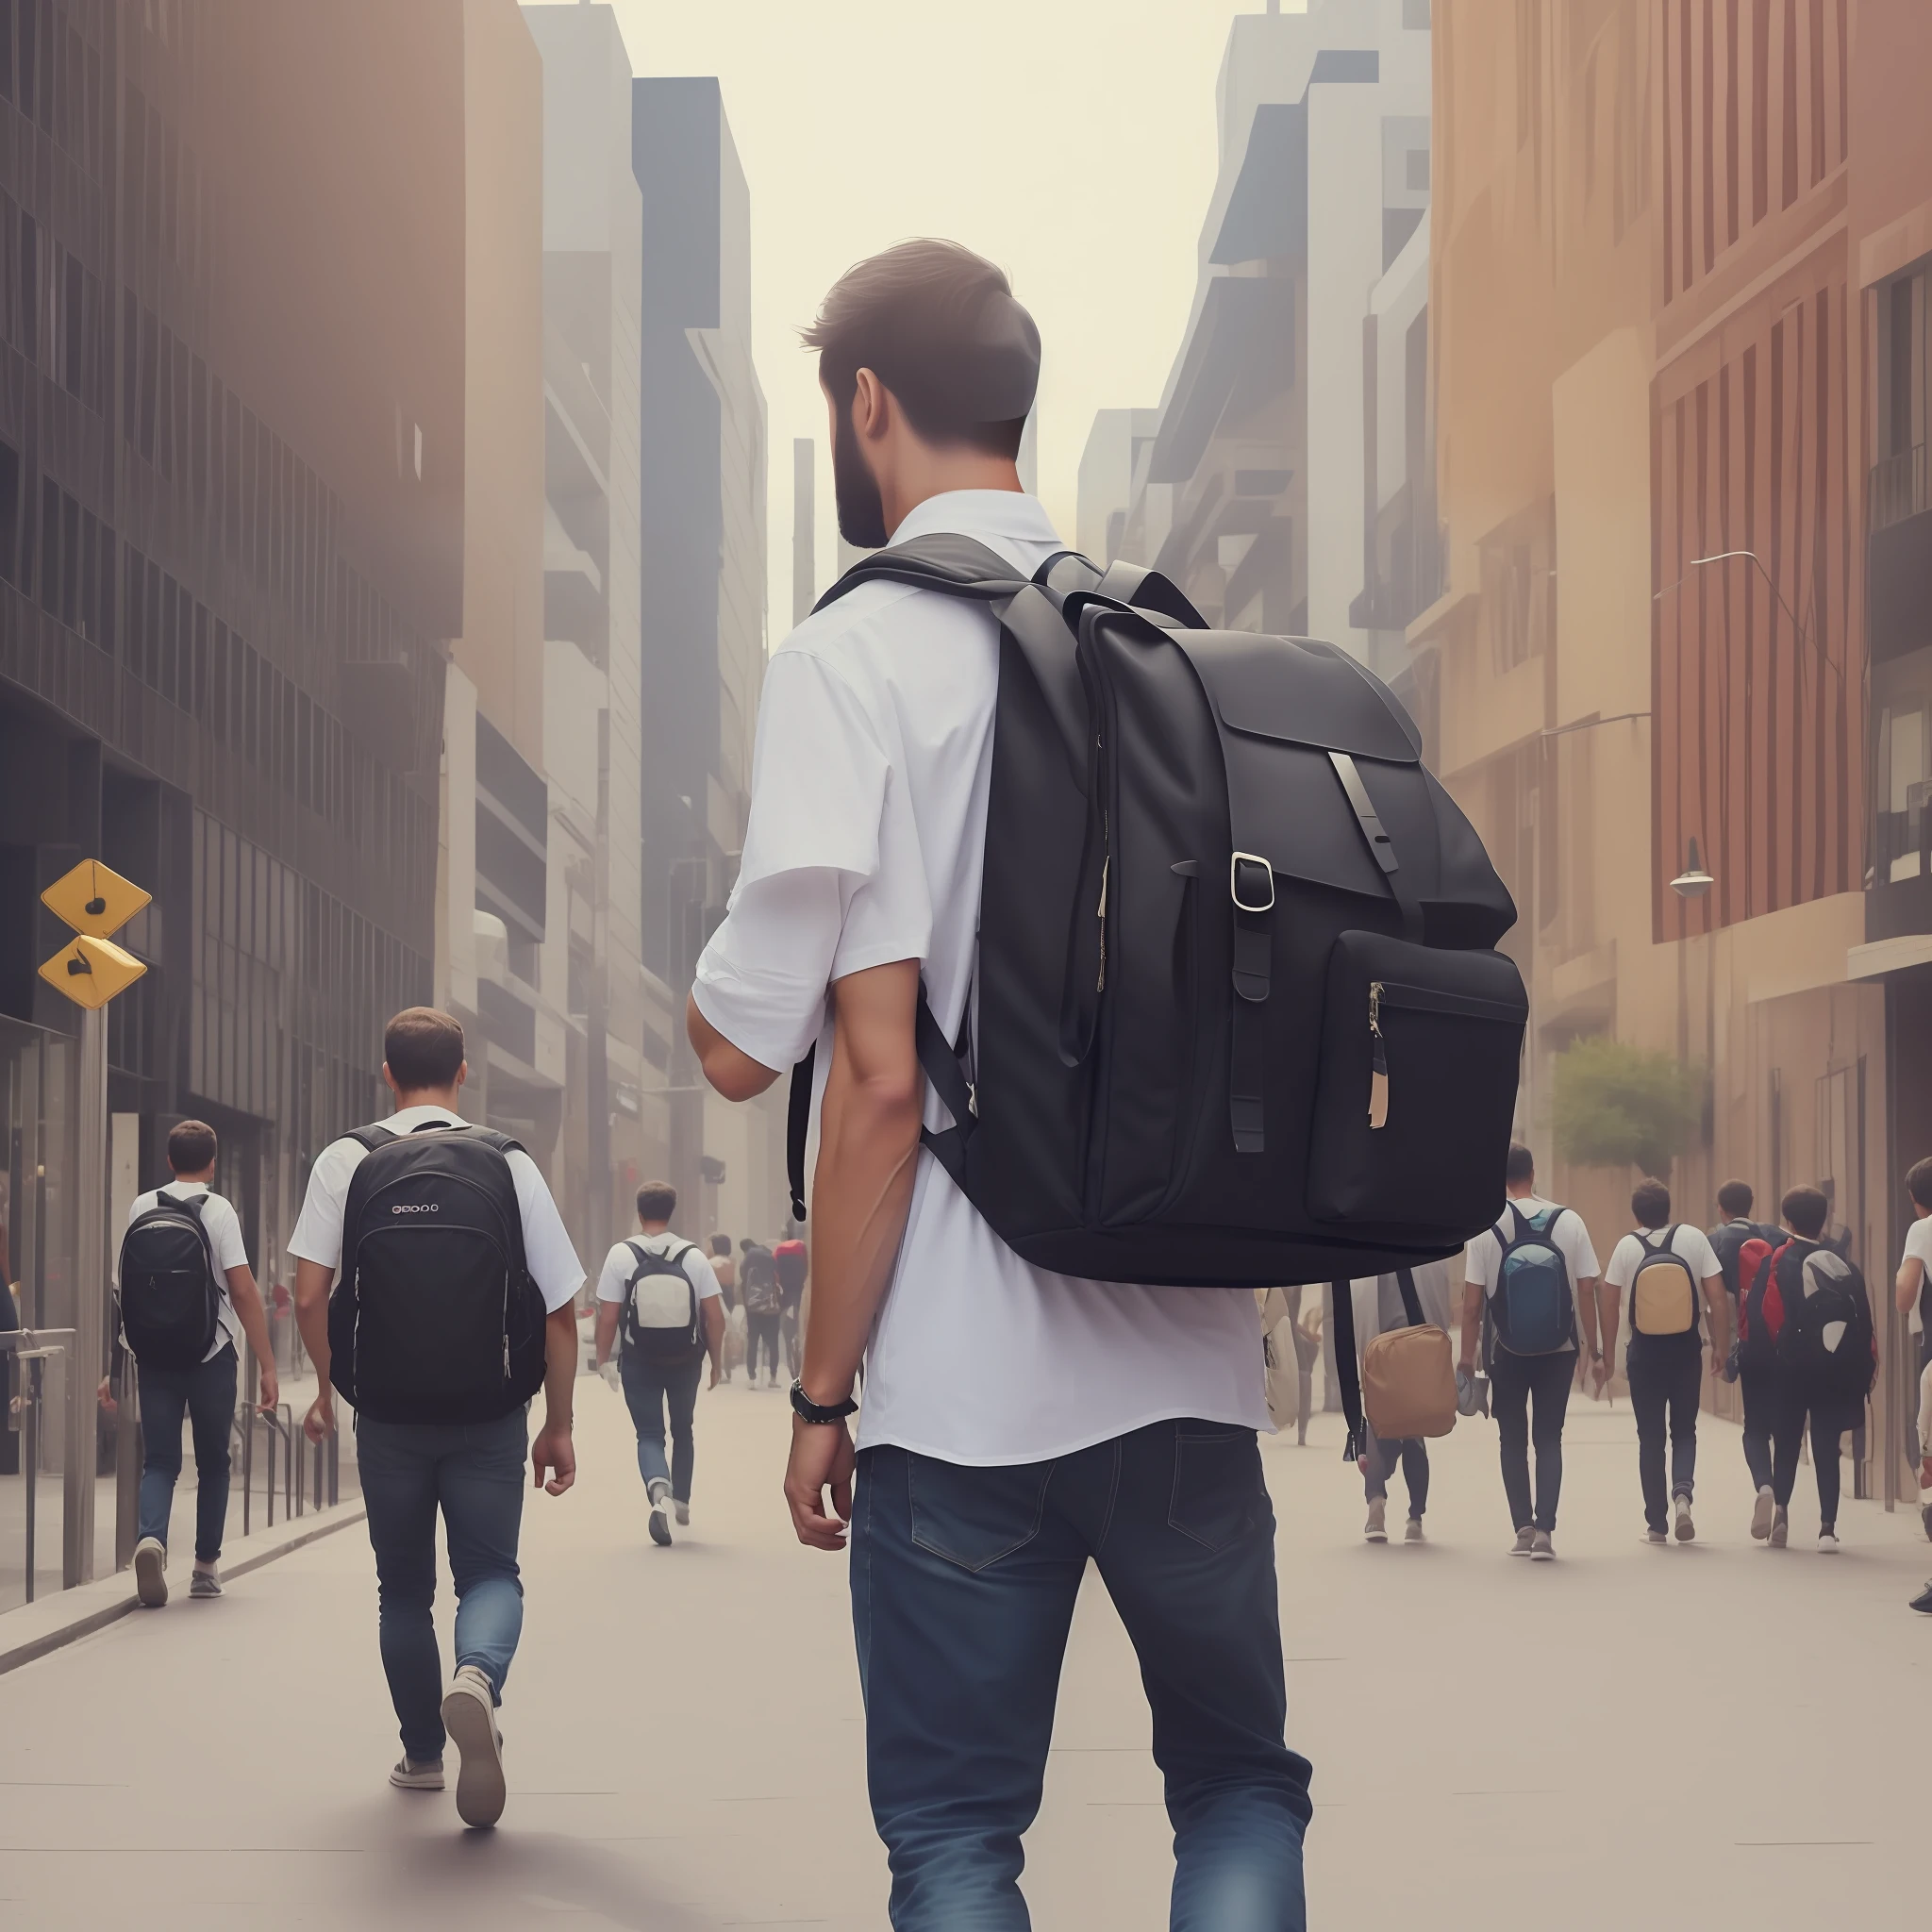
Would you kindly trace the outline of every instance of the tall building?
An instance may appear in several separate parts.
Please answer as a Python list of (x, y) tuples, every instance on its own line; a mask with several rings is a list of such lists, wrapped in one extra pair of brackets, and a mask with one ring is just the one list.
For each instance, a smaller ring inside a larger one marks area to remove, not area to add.
[(550, 802), (545, 978), (566, 993), (564, 1111), (556, 1174), (559, 1203), (585, 1257), (598, 1255), (629, 1225), (638, 1182), (665, 1165), (666, 1145), (646, 1132), (643, 1093), (663, 1076), (645, 1058), (639, 860), (641, 760), (640, 383), (642, 285), (642, 204), (631, 163), (632, 75), (613, 8), (606, 5), (525, 8), (543, 66), (542, 255), (544, 463), (542, 762)]
[(809, 613), (816, 597), (815, 444), (811, 439), (798, 438), (793, 441), (792, 501), (793, 505), (792, 548), (792, 598), (791, 622), (795, 626)]
[(642, 666), (642, 945), (651, 1008), (645, 1045), (660, 1076), (654, 1097), (688, 1230), (773, 1235), (784, 1216), (782, 1090), (751, 1108), (731, 1108), (705, 1090), (685, 1039), (684, 1009), (701, 946), (722, 916), (743, 844), (754, 727), (766, 652), (766, 410), (751, 356), (749, 195), (715, 78), (638, 79), (633, 88), (632, 162), (642, 201), (641, 494)]
[(1096, 411), (1078, 469), (1075, 548), (1102, 565), (1121, 555), (1140, 459), (1159, 430), (1159, 411), (1152, 408), (1109, 408)]
[(1364, 325), (1367, 296), (1420, 226), (1428, 200), (1430, 46), (1428, 0), (1311, 0), (1307, 12), (1240, 15), (1233, 22), (1218, 86), (1221, 169), (1200, 241), (1196, 300), (1162, 400), (1158, 431), (1140, 464), (1121, 539), (1122, 552), (1172, 576), (1212, 621), (1232, 627), (1316, 635), (1367, 656), (1371, 641), (1356, 606), (1363, 588)]
[[(35, 976), (67, 935), (38, 905), (39, 890), (83, 857), (98, 857), (155, 894), (124, 939), (150, 969), (109, 1010), (110, 1212), (159, 1179), (169, 1124), (194, 1113), (220, 1129), (219, 1187), (236, 1201), (251, 1262), (265, 1284), (288, 1282), (284, 1242), (314, 1154), (345, 1125), (378, 1114), (381, 1021), (432, 992), (444, 641), (462, 631), (465, 415), (463, 6), (343, 0), (326, 9), (257, 0), (32, 2), (0, 12), (0, 1267), (26, 1324), (66, 1327), (107, 1283), (76, 1281), (75, 1010)], [(61, 1455), (71, 1381), (54, 1374), (42, 1422), (42, 1476), (62, 1474), (70, 1502), (93, 1469)], [(24, 1578), (9, 1502), (0, 1603), (17, 1600)], [(38, 1569), (60, 1559), (50, 1479)], [(95, 1561), (112, 1561), (113, 1511), (96, 1516)]]

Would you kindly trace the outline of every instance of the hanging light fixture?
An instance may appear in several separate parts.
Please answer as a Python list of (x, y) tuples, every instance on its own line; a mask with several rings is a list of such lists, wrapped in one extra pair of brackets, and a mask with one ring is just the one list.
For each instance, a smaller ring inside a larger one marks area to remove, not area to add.
[(1702, 865), (1697, 840), (1693, 834), (1688, 841), (1688, 862), (1685, 870), (1671, 881), (1671, 889), (1686, 900), (1700, 898), (1709, 891), (1715, 879)]

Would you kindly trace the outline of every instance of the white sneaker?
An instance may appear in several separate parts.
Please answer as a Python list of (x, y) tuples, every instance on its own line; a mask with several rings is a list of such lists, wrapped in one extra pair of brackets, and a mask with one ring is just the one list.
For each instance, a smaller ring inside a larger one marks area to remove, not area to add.
[(466, 1825), (480, 1828), (493, 1826), (502, 1814), (508, 1794), (502, 1758), (502, 1740), (495, 1722), (493, 1694), (488, 1679), (477, 1666), (459, 1667), (441, 1707), (443, 1724), (460, 1757), (457, 1790), (457, 1809)]
[(133, 1555), (133, 1566), (138, 1601), (145, 1607), (161, 1607), (169, 1601), (169, 1590), (166, 1578), (166, 1547), (158, 1538), (146, 1537), (138, 1542)]
[(1387, 1542), (1386, 1519), (1386, 1498), (1377, 1497), (1369, 1500), (1367, 1519), (1364, 1531), (1365, 1541), (1375, 1543)]
[(1419, 1543), (1426, 1541), (1423, 1522), (1420, 1517), (1411, 1516), (1407, 1521), (1405, 1530), (1405, 1542), (1409, 1543)]
[(1774, 1490), (1768, 1484), (1757, 1491), (1749, 1532), (1754, 1540), (1764, 1541), (1770, 1537), (1775, 1507)]
[(1513, 1557), (1529, 1557), (1533, 1555), (1535, 1533), (1531, 1527), (1526, 1526), (1516, 1531), (1514, 1542), (1508, 1554)]
[(1787, 1506), (1774, 1506), (1769, 1539), (1770, 1547), (1782, 1548), (1787, 1547), (1789, 1533), (1789, 1518)]
[(1691, 1512), (1690, 1500), (1688, 1496), (1678, 1495), (1674, 1500), (1674, 1534), (1679, 1542), (1689, 1542), (1694, 1540), (1695, 1529)]
[(1818, 1550), (1820, 1554), (1837, 1554), (1840, 1548), (1840, 1541), (1836, 1535), (1834, 1526), (1822, 1527), (1818, 1540)]
[(649, 1520), (649, 1533), (654, 1543), (661, 1547), (670, 1545), (672, 1540), (667, 1508), (671, 1486), (666, 1478), (652, 1479), (647, 1486), (647, 1492), (652, 1506)]
[(688, 1526), (691, 1519), (689, 1501), (677, 1500), (674, 1502), (674, 1512), (675, 1520), (679, 1526)]
[(396, 1789), (409, 1790), (441, 1791), (445, 1789), (444, 1772), (441, 1758), (419, 1763), (405, 1756), (392, 1769), (389, 1775), (389, 1783)]
[(1644, 1534), (1644, 1541), (1647, 1544), (1658, 1546), (1668, 1546), (1669, 1537), (1665, 1531), (1647, 1527)]
[(1534, 1531), (1530, 1555), (1532, 1561), (1548, 1561), (1556, 1559), (1551, 1532), (1539, 1529)]

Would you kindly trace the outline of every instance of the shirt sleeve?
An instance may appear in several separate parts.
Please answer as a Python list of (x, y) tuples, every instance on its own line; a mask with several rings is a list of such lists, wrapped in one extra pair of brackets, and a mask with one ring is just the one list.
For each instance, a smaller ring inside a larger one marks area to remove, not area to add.
[(210, 1207), (204, 1212), (204, 1221), (218, 1271), (225, 1276), (232, 1268), (248, 1266), (248, 1259), (237, 1212), (225, 1198), (210, 1194), (207, 1198)]
[(1703, 1230), (1687, 1225), (1679, 1239), (1688, 1242), (1690, 1252), (1683, 1257), (1690, 1263), (1700, 1283), (1715, 1275), (1722, 1275), (1722, 1267), (1714, 1248)]
[(1907, 1234), (1904, 1250), (1905, 1257), (1917, 1259), (1932, 1274), (1932, 1216), (1914, 1220)]
[[(1608, 1267), (1602, 1277), (1606, 1285), (1619, 1291), (1626, 1289), (1641, 1252), (1641, 1244), (1634, 1235), (1622, 1237), (1613, 1250)], [(1579, 1269), (1573, 1260), (1573, 1272), (1579, 1279), (1587, 1277), (1589, 1271)]]
[(288, 1254), (296, 1260), (306, 1260), (333, 1271), (340, 1265), (343, 1232), (342, 1218), (347, 1183), (362, 1150), (358, 1142), (341, 1139), (324, 1149), (312, 1167), (302, 1210), (288, 1243)]
[[(749, 818), (739, 875), (723, 922), (699, 958), (692, 994), (701, 1012), (727, 1040), (762, 1065), (780, 1070), (800, 1059), (822, 1029), (825, 989), (834, 975), (894, 958), (924, 957), (932, 924), (920, 865), (894, 864), (895, 894), (867, 891), (881, 872), (882, 831), (893, 769), (875, 728), (847, 683), (811, 652), (787, 648), (772, 658), (761, 692)], [(848, 914), (862, 893), (861, 936), (846, 934)]]
[(596, 1291), (597, 1301), (604, 1303), (622, 1303), (625, 1288), (635, 1265), (635, 1257), (627, 1243), (620, 1242), (611, 1247), (601, 1271)]
[(532, 1158), (520, 1148), (508, 1156), (515, 1181), (524, 1231), (526, 1262), (549, 1312), (555, 1312), (570, 1302), (587, 1277), (545, 1181)]
[(722, 1290), (709, 1261), (694, 1245), (684, 1259), (684, 1270), (696, 1290), (700, 1301), (721, 1297)]
[(1601, 1270), (1599, 1259), (1583, 1219), (1574, 1209), (1566, 1208), (1560, 1217), (1560, 1233), (1574, 1283), (1599, 1276)]
[(1497, 1249), (1493, 1234), (1487, 1231), (1474, 1238), (1466, 1246), (1463, 1277), (1466, 1285), (1474, 1285), (1486, 1290), (1490, 1287), (1494, 1269), (1494, 1258)]

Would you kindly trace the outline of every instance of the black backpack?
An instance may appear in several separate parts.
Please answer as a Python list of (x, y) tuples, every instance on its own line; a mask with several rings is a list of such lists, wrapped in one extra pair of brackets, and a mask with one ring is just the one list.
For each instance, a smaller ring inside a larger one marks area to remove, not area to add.
[(128, 1348), (142, 1368), (187, 1372), (206, 1359), (219, 1331), (222, 1293), (210, 1243), (202, 1218), (205, 1195), (181, 1195), (165, 1189), (157, 1191), (156, 1204), (132, 1222), (123, 1240), (119, 1269), (121, 1325)]
[(1810, 1404), (1828, 1407), (1864, 1403), (1876, 1373), (1875, 1337), (1869, 1296), (1861, 1271), (1829, 1245), (1792, 1239), (1772, 1263), (1783, 1308), (1783, 1321), (1776, 1339), (1777, 1360), (1794, 1388)]
[[(917, 1023), (920, 1063), (953, 1121), (924, 1143), (997, 1233), (1028, 1262), (1079, 1278), (1249, 1288), (1374, 1274), (1452, 1254), (1500, 1212), (1527, 1003), (1517, 967), (1494, 949), (1516, 911), (1470, 824), (1420, 761), (1421, 736), (1393, 694), (1352, 658), (1325, 642), (1209, 630), (1174, 587), (1153, 574), (1060, 553), (1029, 583), (971, 539), (937, 536), (863, 558), (821, 602), (879, 577), (988, 604), (1002, 625), (977, 958), (965, 1027), (950, 1041), (922, 998)], [(803, 1214), (804, 1127), (810, 1058), (796, 1071), (790, 1151), (794, 1214)]]
[(1774, 1248), (1785, 1239), (1779, 1231), (1749, 1220), (1726, 1222), (1708, 1231), (1708, 1239), (1719, 1264), (1726, 1290), (1735, 1307), (1740, 1292), (1740, 1259), (1744, 1244), (1754, 1239), (1765, 1240)]
[(775, 1315), (782, 1310), (781, 1288), (774, 1254), (761, 1243), (755, 1242), (741, 1252), (738, 1270), (740, 1294), (748, 1316)]
[[(659, 1253), (638, 1239), (625, 1243), (638, 1263), (625, 1287), (622, 1317), (622, 1335), (625, 1352), (635, 1352), (640, 1359), (663, 1366), (687, 1363), (705, 1348), (698, 1293), (684, 1267), (685, 1258), (694, 1251), (691, 1243), (680, 1243), (667, 1253)], [(689, 1298), (689, 1320), (678, 1324), (648, 1324), (641, 1319), (638, 1292), (641, 1283), (663, 1277), (674, 1280)]]
[(389, 1423), (462, 1424), (495, 1421), (528, 1402), (544, 1381), (546, 1308), (527, 1268), (519, 1204), (508, 1156), (519, 1143), (484, 1127), (430, 1123), (405, 1136), (378, 1124), (347, 1135), (369, 1151), (355, 1171), (346, 1192), (341, 1262), (328, 1307), (332, 1384), (359, 1413)]

